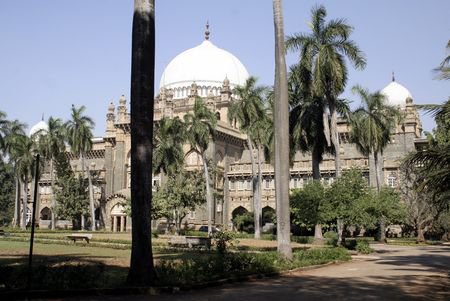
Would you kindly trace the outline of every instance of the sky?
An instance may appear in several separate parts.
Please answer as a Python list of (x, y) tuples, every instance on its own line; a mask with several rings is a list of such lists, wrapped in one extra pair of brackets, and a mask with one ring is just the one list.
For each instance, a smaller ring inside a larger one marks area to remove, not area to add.
[[(28, 124), (29, 128), (41, 120), (43, 113), (46, 119), (51, 116), (67, 120), (70, 116), (71, 105), (86, 106), (86, 114), (93, 118), (97, 124), (93, 133), (97, 136), (104, 135), (108, 103), (112, 101), (117, 105), (119, 97), (123, 94), (129, 101), (130, 89), (131, 37), (133, 6), (134, 0), (44, 0), (34, 1), (0, 0), (0, 110), (6, 112), (9, 119), (18, 119)], [(318, 1), (283, 0), (285, 35), (301, 32), (309, 32), (308, 24), (313, 6), (323, 3), (328, 13), (327, 19), (344, 18), (354, 29), (351, 37), (366, 55), (367, 65), (364, 71), (357, 71), (349, 64), (349, 78), (346, 90), (342, 96), (353, 101), (352, 106), (357, 107), (360, 100), (350, 92), (352, 86), (359, 84), (373, 91), (381, 89), (390, 83), (393, 71), (397, 82), (409, 89), (416, 104), (441, 103), (449, 98), (449, 82), (435, 80), (433, 71), (447, 54), (445, 48), (450, 36), (450, 23), (448, 19), (450, 0), (423, 1), (419, 0), (376, 0)], [(258, 77), (260, 85), (274, 85), (274, 42), (272, 0), (194, 0), (156, 0), (156, 55), (155, 88), (159, 91), (159, 79), (166, 65), (178, 54), (201, 43), (204, 39), (205, 23), (209, 20), (211, 34), (210, 39), (215, 45), (230, 52), (240, 59), (250, 74)], [(429, 131), (435, 126), (432, 117), (422, 115), (423, 128)], [(286, 56), (288, 65), (295, 63), (299, 54), (291, 53)]]

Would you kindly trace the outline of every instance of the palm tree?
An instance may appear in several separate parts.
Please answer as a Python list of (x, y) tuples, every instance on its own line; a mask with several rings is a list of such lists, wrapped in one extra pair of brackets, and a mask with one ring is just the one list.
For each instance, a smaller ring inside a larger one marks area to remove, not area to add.
[[(247, 135), (247, 144), (249, 148), (252, 167), (252, 192), (254, 207), (255, 231), (255, 239), (261, 239), (262, 216), (261, 195), (262, 197), (261, 188), (262, 175), (261, 166), (261, 156), (263, 141), (265, 136), (267, 124), (265, 110), (263, 100), (264, 95), (267, 91), (267, 88), (262, 86), (256, 86), (256, 77), (249, 77), (246, 81), (245, 85), (236, 87), (234, 93), (238, 98), (237, 102), (233, 102), (228, 111), (228, 118), (230, 123), (237, 122), (241, 131)], [(254, 157), (254, 148), (256, 142), (258, 164), (257, 168)]]
[(27, 207), (28, 209), (28, 187), (32, 180), (34, 170), (33, 167), (34, 162), (34, 158), (36, 147), (33, 139), (25, 135), (21, 135), (16, 137), (10, 154), (15, 163), (15, 170), (16, 176), (22, 184), (23, 189), (22, 206), (22, 215), (20, 223), (20, 227), (23, 229), (26, 229)]
[(16, 159), (13, 155), (15, 150), (15, 146), (20, 138), (20, 137), (25, 136), (24, 128), (27, 126), (17, 120), (10, 121), (6, 119), (6, 114), (0, 111), (0, 132), (1, 146), (0, 150), (9, 160), (13, 162), (14, 170), (16, 175), (15, 180), (15, 207), (14, 212), (13, 227), (17, 227), (20, 226), (20, 211), (21, 203), (20, 205), (21, 195), (21, 181), (19, 175), (18, 177)]
[(5, 143), (4, 139), (8, 132), (8, 128), (9, 122), (6, 118), (7, 114), (2, 111), (0, 111), (0, 154), (5, 151)]
[(323, 99), (327, 108), (323, 113), (323, 127), (328, 146), (333, 144), (335, 157), (336, 178), (340, 176), (341, 172), (339, 141), (337, 125), (338, 110), (339, 108), (338, 99), (338, 95), (343, 92), (347, 81), (347, 67), (345, 61), (346, 57), (357, 69), (363, 69), (366, 64), (364, 56), (358, 47), (349, 37), (353, 29), (344, 19), (334, 19), (325, 24), (325, 18), (327, 14), (324, 6), (317, 6), (312, 9), (312, 18), (310, 26), (312, 34), (295, 34), (288, 37), (286, 43), (287, 49), (292, 50), (300, 51), (300, 65), (311, 72), (312, 80), (312, 89), (314, 95)]
[(355, 110), (351, 119), (351, 139), (361, 153), (366, 156), (372, 155), (374, 160), (377, 191), (380, 191), (381, 187), (379, 157), (390, 141), (391, 131), (395, 126), (400, 117), (400, 113), (397, 108), (386, 104), (386, 96), (379, 91), (372, 93), (358, 85), (352, 88), (352, 92), (358, 95), (361, 98), (362, 106)]
[(290, 176), (289, 167), (289, 130), (288, 93), (287, 73), (285, 59), (284, 30), (283, 25), (282, 0), (273, 0), (274, 31), (275, 33), (275, 73), (274, 96), (274, 123), (275, 127), (274, 131), (275, 161), (275, 181), (277, 210), (277, 236), (278, 252), (288, 259), (292, 259), (292, 249), (290, 243), (290, 220), (289, 197), (289, 180)]
[(184, 158), (183, 145), (186, 139), (185, 128), (183, 121), (182, 121), (177, 117), (173, 119), (163, 118), (157, 122), (154, 128), (153, 143), (153, 172), (162, 174), (171, 175), (177, 172), (177, 171), (183, 163)]
[(206, 154), (211, 137), (214, 137), (217, 120), (215, 114), (209, 110), (202, 100), (201, 98), (196, 98), (192, 113), (185, 114), (184, 118), (187, 134), (187, 139), (191, 145), (191, 149), (189, 153), (194, 152), (200, 155), (202, 159), (205, 180), (208, 218), (208, 234), (212, 235), (212, 215), (213, 211), (212, 204), (212, 194), (210, 184), (210, 178), (208, 168), (208, 160)]
[[(443, 61), (441, 63), (439, 67), (435, 69), (435, 72), (437, 72), (437, 79), (449, 80), (450, 78), (450, 55), (447, 55)], [(449, 40), (446, 47), (447, 51), (450, 51), (450, 40)]]
[[(91, 150), (92, 146), (92, 141), (93, 135), (92, 131), (95, 124), (92, 119), (84, 114), (85, 106), (77, 108), (72, 104), (71, 113), (71, 119), (67, 121), (64, 125), (67, 140), (72, 152), (79, 155), (82, 173), (87, 175), (89, 186), (90, 211), (91, 219), (91, 230), (95, 232), (95, 212), (93, 194), (93, 190), (90, 172), (88, 166), (85, 166), (85, 156), (87, 151)], [(81, 219), (82, 229), (84, 229), (84, 216), (82, 215)]]
[[(320, 166), (324, 153), (332, 153), (332, 148), (328, 147), (323, 127), (323, 114), (326, 109), (323, 100), (318, 97), (314, 97), (311, 88), (311, 73), (298, 64), (291, 67), (289, 78), (289, 89), (291, 109), (290, 112), (290, 130), (292, 142), (291, 147), (294, 151), (299, 150), (304, 153), (310, 152), (312, 156), (312, 171), (313, 179), (317, 181), (321, 180)], [(321, 224), (317, 223), (315, 226), (314, 243), (321, 244), (323, 240)]]
[[(48, 128), (39, 139), (39, 150), (41, 154), (42, 158), (49, 162), (50, 175), (51, 187), (52, 192), (54, 192), (55, 183), (54, 174), (54, 161), (57, 155), (65, 149), (64, 140), (64, 128), (61, 119), (57, 118), (49, 117), (47, 124)], [(54, 230), (56, 222), (56, 203), (55, 194), (53, 193), (52, 209), (51, 222), (51, 229)]]
[(151, 183), (152, 179), (152, 142), (154, 107), (154, 79), (155, 57), (155, 0), (135, 0), (134, 7), (132, 38), (131, 103), (131, 188), (132, 234), (132, 246), (129, 272), (127, 278), (128, 285), (139, 286), (149, 286), (156, 278), (153, 260), (151, 231), (152, 195)]
[[(361, 98), (362, 104), (353, 114), (351, 120), (351, 137), (352, 141), (363, 155), (368, 156), (372, 155), (374, 160), (377, 193), (379, 193), (381, 188), (379, 158), (390, 141), (391, 131), (395, 126), (400, 117), (400, 113), (397, 108), (386, 104), (386, 96), (379, 91), (372, 93), (358, 85), (352, 88), (353, 93), (355, 93)], [(385, 241), (385, 221), (383, 217), (379, 220), (379, 232), (377, 236), (379, 241)]]

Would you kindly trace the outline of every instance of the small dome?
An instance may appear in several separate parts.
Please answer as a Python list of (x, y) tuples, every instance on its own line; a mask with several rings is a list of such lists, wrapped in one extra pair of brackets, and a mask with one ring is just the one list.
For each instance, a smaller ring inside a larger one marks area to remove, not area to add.
[[(231, 88), (233, 88), (238, 85), (244, 85), (249, 75), (243, 64), (232, 54), (216, 46), (208, 40), (204, 40), (201, 44), (193, 48), (187, 50), (178, 55), (168, 64), (163, 73), (160, 82), (160, 89), (164, 88), (177, 90), (190, 91), (191, 84), (195, 82), (199, 88), (199, 92), (200, 96), (207, 96), (208, 91), (213, 88), (218, 93), (223, 84), (224, 79), (228, 78)], [(175, 93), (174, 98), (181, 98), (187, 96), (187, 93)]]
[(386, 86), (386, 87), (381, 90), (381, 93), (385, 95), (386, 97), (387, 103), (393, 106), (399, 106), (404, 107), (406, 106), (406, 102), (408, 98), (412, 99), (412, 96), (408, 89), (406, 88), (402, 85), (393, 80), (393, 81)]
[(39, 132), (40, 131), (42, 131), (42, 135), (43, 134), (48, 131), (48, 126), (46, 122), (42, 120), (41, 120), (30, 129), (29, 134), (30, 137), (35, 134)]

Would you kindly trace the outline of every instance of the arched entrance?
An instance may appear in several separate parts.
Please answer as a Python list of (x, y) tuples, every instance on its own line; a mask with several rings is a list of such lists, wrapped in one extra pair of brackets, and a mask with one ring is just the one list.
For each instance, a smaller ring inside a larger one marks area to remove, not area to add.
[(276, 213), (275, 209), (269, 206), (264, 206), (266, 207), (262, 208), (262, 217), (263, 225), (265, 225), (267, 223), (273, 223), (275, 218), (276, 218)]
[(232, 211), (232, 218), (234, 219), (236, 216), (244, 214), (248, 212), (248, 210), (241, 206), (240, 206), (236, 208)]
[(41, 210), (40, 215), (40, 220), (46, 221), (50, 221), (51, 219), (51, 210), (47, 207), (45, 207)]
[(119, 203), (117, 203), (111, 210), (110, 214), (111, 220), (111, 230), (114, 232), (124, 232), (126, 229), (126, 214), (123, 205)]

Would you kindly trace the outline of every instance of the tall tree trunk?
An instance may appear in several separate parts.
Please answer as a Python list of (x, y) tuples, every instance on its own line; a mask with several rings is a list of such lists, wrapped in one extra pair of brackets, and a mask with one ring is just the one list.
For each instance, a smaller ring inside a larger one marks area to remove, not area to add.
[(282, 0), (273, 0), (274, 27), (275, 39), (275, 99), (274, 114), (275, 136), (275, 181), (277, 209), (277, 236), (278, 252), (288, 259), (292, 259), (292, 249), (290, 243), (290, 219), (289, 196), (289, 182), (290, 178), (289, 165), (289, 131), (288, 92), (287, 75), (285, 59), (284, 30), (283, 25)]
[(211, 191), (209, 173), (207, 164), (206, 151), (204, 151), (201, 155), (202, 157), (204, 173), (206, 189), (207, 210), (208, 222), (208, 235), (211, 236), (212, 234), (212, 216), (213, 212), (212, 203), (212, 195)]
[(130, 264), (130, 268), (127, 279), (128, 284), (136, 286), (151, 285), (156, 277), (153, 260), (151, 230), (152, 174), (152, 135), (148, 135), (153, 132), (154, 104), (154, 79), (155, 57), (155, 5), (154, 0), (135, 0), (133, 21), (132, 38), (131, 101), (131, 189), (132, 211), (132, 246)]
[[(385, 243), (386, 241), (386, 234), (385, 236), (386, 230), (386, 224), (385, 217), (381, 216), (378, 221), (378, 232), (377, 230), (376, 240), (379, 242)], [(380, 171), (379, 164), (379, 153), (376, 151), (373, 152), (374, 160), (374, 165), (376, 180), (376, 184), (377, 194), (379, 194), (381, 189)]]
[[(317, 181), (320, 181), (321, 177), (320, 168), (320, 153), (318, 148), (315, 144), (313, 147), (312, 154), (312, 167), (313, 179)], [(315, 224), (314, 233), (314, 244), (322, 245), (324, 243), (324, 239), (322, 233), (322, 229), (321, 225), (319, 221)], [(321, 204), (317, 204), (318, 207)]]
[(20, 210), (21, 188), (20, 181), (18, 177), (16, 177), (15, 182), (15, 202), (14, 213), (14, 217), (12, 225), (14, 228), (20, 226)]
[(91, 231), (95, 231), (96, 230), (95, 219), (95, 214), (94, 195), (93, 188), (92, 179), (89, 166), (87, 166), (86, 170), (88, 179), (89, 191), (90, 208), (91, 220)]
[(340, 218), (338, 218), (337, 221), (337, 225), (338, 239), (337, 243), (338, 245), (342, 245), (343, 241), (343, 237), (344, 223), (342, 219)]
[(425, 242), (424, 231), (424, 229), (419, 225), (417, 228), (417, 232), (416, 243), (420, 243)]
[(253, 210), (254, 214), (255, 234), (255, 239), (260, 239), (260, 230), (259, 228), (257, 232), (258, 217), (257, 218), (258, 203), (260, 203), (261, 199), (261, 195), (258, 195), (258, 178), (256, 170), (256, 166), (253, 153), (254, 153), (254, 150), (253, 143), (249, 135), (247, 135), (247, 143), (249, 148), (251, 164), (252, 166), (252, 190)]
[(378, 193), (380, 192), (381, 186), (380, 176), (379, 167), (379, 163), (378, 152), (376, 151), (373, 152), (374, 160), (374, 165), (376, 181), (376, 188)]
[(54, 181), (53, 158), (50, 158), (50, 173), (51, 183), (52, 199), (52, 203), (51, 208), (52, 206), (51, 213), (51, 230), (55, 230), (56, 226), (56, 198), (54, 188), (55, 184)]
[(26, 222), (27, 217), (27, 213), (28, 193), (28, 185), (27, 181), (24, 181), (23, 186), (24, 190), (24, 194), (22, 202), (22, 214), (21, 225), (21, 229), (25, 230), (26, 229), (27, 221)]
[(255, 203), (254, 211), (255, 221), (255, 239), (260, 239), (261, 237), (262, 225), (262, 203), (261, 205), (262, 197), (262, 191), (261, 186), (262, 179), (261, 158), (262, 147), (260, 143), (258, 143), (257, 148), (258, 171), (257, 174), (256, 187), (257, 197)]
[(334, 104), (330, 104), (331, 125), (331, 140), (334, 148), (335, 154), (335, 173), (336, 179), (340, 177), (341, 175), (341, 167), (340, 154), (340, 150), (339, 135), (337, 125), (337, 112), (335, 107)]
[(91, 178), (90, 171), (89, 167), (85, 165), (84, 152), (80, 152), (80, 158), (82, 169), (82, 174), (87, 176), (88, 181), (89, 201), (90, 209), (89, 209), (91, 217), (91, 231), (95, 231), (95, 212), (94, 199), (92, 183)]

